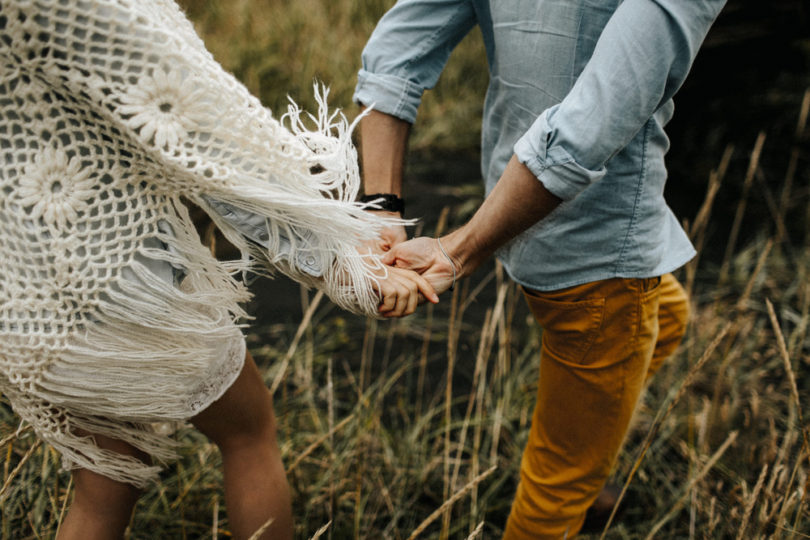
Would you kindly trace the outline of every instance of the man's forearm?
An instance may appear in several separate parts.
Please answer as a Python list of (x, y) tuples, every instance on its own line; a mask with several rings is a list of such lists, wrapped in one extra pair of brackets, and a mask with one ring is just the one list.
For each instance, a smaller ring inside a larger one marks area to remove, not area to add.
[(513, 156), (504, 173), (489, 196), (468, 223), (441, 240), (456, 265), (460, 277), (468, 275), (499, 248), (550, 213), (560, 204), (561, 200), (546, 189), (530, 170)]
[(372, 110), (360, 121), (360, 146), (363, 169), (364, 187), (366, 194), (391, 193), (402, 196), (402, 183), (406, 150), (411, 125), (405, 121), (387, 114)]

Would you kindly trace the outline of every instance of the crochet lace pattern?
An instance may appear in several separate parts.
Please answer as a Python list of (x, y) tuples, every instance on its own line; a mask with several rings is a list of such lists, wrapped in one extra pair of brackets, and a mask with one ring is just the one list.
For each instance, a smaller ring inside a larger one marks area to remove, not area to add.
[[(245, 347), (237, 321), (246, 315), (239, 304), (250, 296), (235, 274), (243, 270), (279, 271), (303, 283), (323, 289), (336, 304), (351, 311), (374, 315), (378, 301), (371, 285), (383, 270), (377, 258), (359, 253), (356, 246), (375, 236), (384, 224), (353, 202), (359, 186), (356, 156), (345, 117), (327, 110), (324, 99), (309, 131), (294, 104), (280, 121), (215, 62), (180, 9), (169, 0), (4, 0), (0, 5), (0, 364), (0, 388), (21, 418), (62, 454), (67, 467), (79, 466), (143, 487), (160, 469), (98, 448), (86, 432), (105, 434), (129, 442), (161, 462), (172, 457), (172, 440), (153, 426), (155, 422), (184, 421), (219, 397), (240, 372)], [(201, 206), (242, 254), (240, 260), (219, 263), (201, 243), (183, 200)], [(259, 237), (250, 237), (228, 214), (259, 217)], [(167, 278), (154, 267), (171, 268), (183, 281)]]

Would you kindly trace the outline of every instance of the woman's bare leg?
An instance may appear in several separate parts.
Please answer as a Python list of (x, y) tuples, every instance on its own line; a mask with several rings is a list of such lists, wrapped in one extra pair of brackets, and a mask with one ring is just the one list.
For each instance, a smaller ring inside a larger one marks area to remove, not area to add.
[(249, 352), (245, 360), (245, 366), (237, 379), (221, 398), (191, 420), (194, 425), (220, 447), (224, 464), (225, 496), (229, 520), (234, 538), (246, 540), (272, 518), (272, 523), (261, 538), (279, 540), (292, 539), (293, 531), (290, 492), (277, 441), (275, 419), (271, 394), (265, 385)]
[[(131, 485), (116, 481), (86, 469), (73, 470), (74, 497), (67, 514), (61, 525), (57, 536), (57, 540), (120, 540), (123, 536), (140, 493), (139, 489)], [(128, 444), (105, 436), (93, 435), (98, 446), (140, 459), (146, 463), (149, 459), (147, 455)]]

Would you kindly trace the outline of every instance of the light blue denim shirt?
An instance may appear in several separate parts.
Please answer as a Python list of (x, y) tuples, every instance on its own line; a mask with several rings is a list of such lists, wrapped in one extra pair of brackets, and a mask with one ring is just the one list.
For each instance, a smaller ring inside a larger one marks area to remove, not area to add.
[(673, 114), (672, 96), (684, 81), (699, 47), (726, 0), (400, 0), (380, 21), (365, 48), (354, 100), (413, 123), (424, 90), (434, 86), (452, 50), (476, 24), (481, 28), (491, 77), (484, 107), (482, 138), (482, 171), (489, 194), (513, 154), (532, 171), (547, 189), (565, 201), (555, 211), (500, 250), (499, 255), (513, 279), (529, 288), (551, 290), (612, 277), (652, 277), (674, 270), (688, 261), (696, 252), (662, 196), (667, 175), (663, 158), (670, 144), (663, 128)]

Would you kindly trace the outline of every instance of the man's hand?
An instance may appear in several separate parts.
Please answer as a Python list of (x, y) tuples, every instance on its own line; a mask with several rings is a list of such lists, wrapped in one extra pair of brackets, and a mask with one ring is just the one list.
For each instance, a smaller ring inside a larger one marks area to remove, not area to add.
[(441, 249), (436, 239), (425, 237), (421, 237), (409, 241), (396, 244), (382, 256), (382, 262), (395, 267), (408, 269), (419, 273), (432, 287), (436, 293), (440, 294), (452, 287), (454, 276), (460, 268), (446, 256)]
[(422, 297), (433, 303), (438, 303), (439, 299), (434, 289), (426, 279), (413, 271), (394, 267), (388, 267), (386, 276), (380, 279), (375, 288), (382, 298), (378, 310), (380, 315), (386, 318), (400, 317), (413, 314)]

